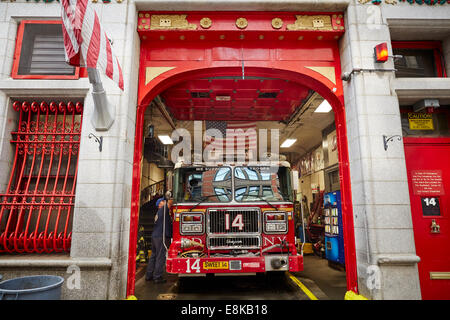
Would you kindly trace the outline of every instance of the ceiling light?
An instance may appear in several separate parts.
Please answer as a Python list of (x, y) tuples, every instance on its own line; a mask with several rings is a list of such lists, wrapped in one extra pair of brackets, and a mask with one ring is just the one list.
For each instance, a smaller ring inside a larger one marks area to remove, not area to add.
[(159, 140), (164, 144), (166, 145), (173, 144), (173, 142), (171, 138), (167, 135), (158, 135)]
[(216, 96), (216, 101), (230, 101), (231, 99), (231, 97), (229, 96)]
[(292, 146), (297, 140), (298, 139), (286, 139), (281, 145), (280, 147), (283, 148), (288, 148)]
[(323, 100), (323, 102), (316, 108), (314, 112), (319, 113), (327, 113), (332, 110), (332, 108), (330, 104), (329, 104), (327, 100)]

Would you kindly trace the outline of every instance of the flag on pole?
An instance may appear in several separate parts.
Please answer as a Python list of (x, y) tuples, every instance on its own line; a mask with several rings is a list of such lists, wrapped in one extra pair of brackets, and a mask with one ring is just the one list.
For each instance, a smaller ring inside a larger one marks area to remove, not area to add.
[(61, 4), (61, 14), (63, 23), (62, 26), (66, 58), (66, 62), (71, 65), (97, 69), (102, 71), (110, 78), (118, 84), (119, 88), (123, 90), (123, 74), (117, 58), (114, 54), (109, 40), (106, 33), (101, 26), (96, 12), (90, 4), (88, 0), (60, 0)]

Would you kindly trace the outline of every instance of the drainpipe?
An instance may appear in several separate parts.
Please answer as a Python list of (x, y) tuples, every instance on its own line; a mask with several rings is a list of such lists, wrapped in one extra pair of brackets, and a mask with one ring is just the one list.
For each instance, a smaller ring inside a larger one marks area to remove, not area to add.
[(105, 90), (104, 90), (98, 70), (94, 68), (87, 68), (89, 80), (93, 87), (92, 95), (94, 103), (94, 111), (92, 117), (91, 122), (94, 127), (96, 131), (107, 131), (112, 125), (115, 119), (111, 116), (110, 109), (114, 112), (113, 106), (109, 104), (107, 99)]

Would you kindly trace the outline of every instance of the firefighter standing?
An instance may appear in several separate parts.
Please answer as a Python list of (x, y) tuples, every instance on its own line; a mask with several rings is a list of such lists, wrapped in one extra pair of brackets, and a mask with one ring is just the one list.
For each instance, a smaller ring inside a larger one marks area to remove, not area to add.
[(153, 280), (156, 283), (162, 283), (166, 282), (163, 276), (166, 260), (166, 252), (171, 243), (172, 233), (172, 220), (169, 212), (172, 204), (172, 199), (166, 200), (162, 198), (155, 203), (158, 208), (157, 214), (155, 216), (155, 223), (152, 235), (152, 253), (147, 267), (146, 278), (147, 281)]

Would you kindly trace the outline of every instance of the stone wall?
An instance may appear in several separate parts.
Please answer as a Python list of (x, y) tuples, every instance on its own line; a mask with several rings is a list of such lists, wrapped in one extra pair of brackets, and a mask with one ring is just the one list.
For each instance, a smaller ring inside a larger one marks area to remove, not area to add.
[[(373, 299), (420, 299), (420, 289), (417, 271), (414, 241), (410, 211), (408, 187), (403, 146), (402, 142), (396, 140), (389, 144), (388, 150), (384, 149), (383, 136), (402, 135), (398, 100), (391, 88), (394, 77), (392, 60), (382, 65), (375, 63), (373, 55), (375, 46), (382, 42), (390, 42), (389, 28), (379, 16), (374, 16), (372, 8), (355, 2), (348, 7), (346, 14), (346, 33), (340, 43), (343, 72), (351, 72), (356, 69), (385, 69), (381, 71), (370, 71), (354, 72), (350, 80), (344, 82), (345, 103), (349, 149), (355, 236), (358, 269), (358, 286), (361, 294)], [(406, 256), (409, 261), (406, 265), (386, 265), (381, 263), (380, 256), (388, 255), (393, 261)], [(372, 282), (371, 276), (381, 276), (379, 284)]]

